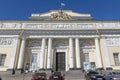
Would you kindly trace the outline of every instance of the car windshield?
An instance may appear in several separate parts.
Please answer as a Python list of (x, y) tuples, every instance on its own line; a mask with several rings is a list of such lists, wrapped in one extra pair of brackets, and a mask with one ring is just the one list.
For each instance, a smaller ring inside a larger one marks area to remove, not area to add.
[(98, 72), (94, 71), (90, 71), (89, 74), (100, 74)]
[(47, 74), (45, 73), (36, 73), (33, 75), (40, 76), (45, 76)]
[(54, 72), (53, 76), (54, 75), (61, 75), (61, 72)]
[(113, 74), (120, 75), (120, 73), (116, 72), (112, 72)]

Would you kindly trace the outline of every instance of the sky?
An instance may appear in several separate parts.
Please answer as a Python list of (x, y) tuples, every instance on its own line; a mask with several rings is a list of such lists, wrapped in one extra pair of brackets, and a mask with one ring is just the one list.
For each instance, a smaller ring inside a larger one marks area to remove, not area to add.
[(66, 5), (64, 7), (63, 5), (63, 10), (71, 10), (75, 12), (82, 13), (89, 13), (95, 18), (93, 19), (102, 20), (120, 20), (120, 0), (0, 0), (0, 20), (28, 20), (28, 17), (33, 13), (42, 13), (47, 12), (51, 10), (59, 10), (62, 2), (63, 3)]

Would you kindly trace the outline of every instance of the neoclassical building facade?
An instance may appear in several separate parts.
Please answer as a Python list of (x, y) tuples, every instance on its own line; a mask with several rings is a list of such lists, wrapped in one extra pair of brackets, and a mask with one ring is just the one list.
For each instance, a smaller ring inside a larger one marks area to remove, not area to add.
[(14, 20), (1, 20), (0, 23), (0, 71), (5, 71), (13, 69), (25, 69), (25, 65), (29, 65), (29, 69), (30, 71), (39, 70), (49, 70), (53, 69), (57, 71), (65, 71), (74, 70), (89, 69), (104, 68), (104, 69), (108, 68), (112, 68), (116, 70), (120, 69), (120, 21), (118, 20), (94, 20), (94, 18), (89, 14), (83, 14), (74, 12), (70, 10), (51, 10), (51, 11), (44, 13), (36, 14), (32, 14), (29, 18), (28, 20), (20, 20), (22, 21)]

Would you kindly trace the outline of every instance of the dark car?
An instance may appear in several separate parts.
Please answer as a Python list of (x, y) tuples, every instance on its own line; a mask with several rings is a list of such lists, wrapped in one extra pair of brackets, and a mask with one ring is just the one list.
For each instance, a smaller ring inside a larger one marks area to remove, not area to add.
[(105, 80), (120, 80), (120, 73), (116, 72), (111, 72), (105, 75)]
[(47, 80), (47, 74), (44, 72), (35, 72), (32, 76), (31, 80)]
[(105, 75), (105, 69), (103, 68), (98, 68), (95, 70), (101, 74), (103, 74), (104, 73)]
[(105, 80), (103, 75), (98, 73), (99, 72), (91, 70), (87, 72), (86, 72), (85, 76), (86, 80)]
[(61, 72), (54, 72), (49, 78), (49, 80), (64, 80), (64, 74), (63, 76)]

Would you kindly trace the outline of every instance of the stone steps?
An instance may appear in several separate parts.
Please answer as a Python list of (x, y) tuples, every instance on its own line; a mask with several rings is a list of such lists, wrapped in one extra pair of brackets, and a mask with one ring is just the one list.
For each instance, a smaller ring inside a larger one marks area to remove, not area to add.
[(76, 79), (84, 79), (84, 72), (83, 72), (80, 70), (71, 70), (73, 71), (69, 71), (65, 73), (67, 79), (73, 79), (71, 78)]

